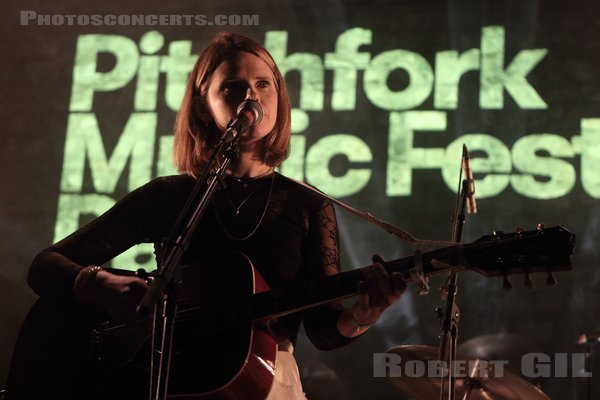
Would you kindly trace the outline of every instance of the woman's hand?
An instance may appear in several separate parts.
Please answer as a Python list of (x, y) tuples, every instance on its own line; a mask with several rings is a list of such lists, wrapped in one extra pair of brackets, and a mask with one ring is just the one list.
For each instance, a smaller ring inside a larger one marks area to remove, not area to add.
[(82, 303), (92, 305), (99, 306), (107, 312), (111, 320), (115, 322), (125, 322), (134, 320), (137, 317), (136, 308), (148, 288), (145, 280), (135, 276), (124, 276), (113, 274), (99, 267), (94, 266), (90, 266), (81, 270), (76, 278), (73, 289), (75, 297)]
[(363, 270), (365, 276), (365, 280), (358, 283), (358, 301), (352, 306), (351, 315), (357, 324), (367, 326), (372, 324), (377, 321), (385, 310), (402, 296), (406, 289), (406, 284), (401, 274), (397, 272), (388, 275), (382, 264), (384, 261), (383, 257), (376, 255), (372, 257), (374, 265)]
[(363, 269), (365, 280), (358, 283), (358, 301), (350, 308), (341, 313), (338, 319), (337, 324), (338, 331), (344, 336), (349, 337), (353, 337), (364, 333), (371, 325), (377, 321), (385, 310), (402, 296), (406, 289), (406, 283), (401, 274), (396, 272), (389, 275), (382, 264), (384, 260), (381, 256), (375, 255), (373, 258), (373, 266)]

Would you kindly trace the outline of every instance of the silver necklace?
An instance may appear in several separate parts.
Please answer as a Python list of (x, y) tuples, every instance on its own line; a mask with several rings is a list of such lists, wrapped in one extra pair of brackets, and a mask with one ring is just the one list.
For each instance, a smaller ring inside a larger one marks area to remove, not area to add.
[[(231, 234), (225, 227), (222, 221), (218, 211), (213, 197), (212, 201), (213, 207), (217, 221), (222, 230), (228, 238), (237, 241), (243, 241), (249, 239), (257, 231), (259, 227), (262, 223), (266, 214), (270, 201), (273, 189), (275, 177), (275, 173), (273, 173), (272, 177), (268, 196), (263, 211), (257, 224), (250, 233), (243, 237), (237, 237)], [(249, 196), (244, 202), (248, 200)], [(257, 191), (255, 190), (252, 194)], [(242, 206), (240, 205), (238, 208)]]
[(248, 184), (253, 182), (270, 174), (273, 173), (273, 168), (270, 168), (268, 171), (260, 175), (250, 178), (236, 177), (232, 175), (228, 175), (230, 178), (236, 181), (242, 185), (245, 189), (248, 185)]
[[(258, 190), (262, 184), (262, 180), (248, 196), (241, 201), (237, 207), (235, 205), (228, 195), (224, 191), (224, 196), (235, 212), (235, 217), (239, 217), (240, 210), (243, 206)], [(247, 185), (243, 185), (243, 187), (247, 187)], [(257, 178), (252, 181), (259, 179)]]

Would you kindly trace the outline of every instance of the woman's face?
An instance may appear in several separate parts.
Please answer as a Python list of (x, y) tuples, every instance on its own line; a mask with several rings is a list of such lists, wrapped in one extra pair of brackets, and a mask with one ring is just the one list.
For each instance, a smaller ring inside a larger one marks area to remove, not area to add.
[(250, 128), (240, 139), (241, 144), (245, 145), (252, 144), (263, 138), (273, 130), (277, 118), (278, 102), (278, 93), (273, 73), (267, 64), (260, 58), (250, 53), (244, 52), (239, 52), (234, 59), (223, 61), (214, 72), (211, 78), (206, 97), (208, 108), (219, 131), (224, 132), (229, 122), (235, 115), (239, 104), (247, 98), (251, 98), (259, 102), (263, 109), (264, 114), (260, 123)]

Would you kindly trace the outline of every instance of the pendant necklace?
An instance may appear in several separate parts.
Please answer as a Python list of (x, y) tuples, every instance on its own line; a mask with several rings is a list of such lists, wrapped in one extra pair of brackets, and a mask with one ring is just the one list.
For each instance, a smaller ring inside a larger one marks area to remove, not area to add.
[[(242, 241), (246, 240), (252, 236), (258, 229), (262, 223), (266, 214), (271, 198), (272, 193), (275, 179), (275, 173), (273, 173), (271, 180), (269, 192), (265, 204), (264, 208), (256, 226), (244, 237), (238, 237), (233, 235), (227, 230), (222, 221), (218, 211), (213, 196), (213, 207), (217, 221), (219, 225), (227, 237), (233, 240), (238, 241)], [(251, 196), (248, 196), (237, 208), (236, 213), (236, 217), (239, 209), (248, 199)], [(251, 195), (257, 190), (255, 189)]]
[[(260, 182), (248, 196), (241, 201), (237, 207), (235, 205), (233, 202), (226, 193), (224, 193), (225, 197), (232, 208), (234, 209), (235, 213), (235, 217), (238, 217), (240, 213), (240, 210), (243, 206), (258, 190), (262, 184), (262, 182)], [(243, 185), (243, 187), (247, 187), (247, 185)]]

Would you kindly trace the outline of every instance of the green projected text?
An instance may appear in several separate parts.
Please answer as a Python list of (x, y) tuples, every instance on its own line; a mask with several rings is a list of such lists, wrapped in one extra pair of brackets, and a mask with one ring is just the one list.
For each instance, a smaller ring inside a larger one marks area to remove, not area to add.
[[(532, 132), (511, 143), (505, 143), (502, 138), (479, 132), (447, 132), (448, 116), (459, 107), (460, 81), (465, 74), (479, 74), (479, 109), (484, 110), (502, 110), (508, 95), (521, 110), (548, 110), (548, 105), (528, 79), (548, 54), (547, 49), (522, 49), (508, 60), (505, 53), (505, 29), (500, 26), (482, 27), (479, 47), (463, 51), (443, 50), (436, 52), (432, 62), (415, 52), (402, 48), (375, 53), (372, 41), (372, 31), (364, 28), (353, 28), (341, 33), (332, 45), (333, 51), (322, 55), (306, 52), (288, 53), (288, 31), (268, 31), (264, 43), (285, 75), (291, 72), (299, 76), (297, 108), (292, 111), (292, 153), (281, 169), (284, 174), (313, 184), (333, 196), (344, 197), (361, 193), (375, 173), (385, 174), (385, 195), (392, 197), (407, 197), (413, 194), (415, 170), (437, 170), (448, 189), (455, 192), (462, 143), (466, 144), (474, 155), (477, 198), (491, 198), (510, 188), (521, 196), (543, 200), (558, 198), (570, 194), (578, 180), (574, 158), (580, 156), (579, 179), (583, 189), (590, 197), (600, 198), (600, 143), (600, 118), (581, 118), (579, 133), (568, 138), (552, 132)], [(158, 120), (157, 103), (162, 95), (169, 110), (177, 112), (189, 74), (197, 57), (192, 51), (192, 41), (173, 41), (165, 48), (164, 36), (155, 30), (143, 35), (138, 44), (126, 36), (93, 34), (78, 36), (61, 180), (61, 188), (55, 232), (56, 241), (78, 228), (81, 214), (99, 215), (115, 203), (118, 182), (126, 176), (128, 191), (138, 187), (155, 176), (175, 173), (170, 159), (171, 135), (157, 135)], [(373, 107), (386, 115), (387, 132), (354, 132), (351, 126), (341, 126), (341, 131), (318, 135), (319, 139), (309, 144), (311, 117), (318, 113), (356, 110), (358, 93), (362, 93)], [(135, 88), (132, 112), (120, 131), (119, 140), (108, 155), (98, 120), (104, 116), (93, 113), (94, 95), (100, 92), (117, 92), (132, 84)], [(385, 141), (385, 171), (375, 171), (373, 151), (369, 144), (373, 138), (377, 134), (376, 140)], [(149, 253), (147, 246), (122, 255), (120, 262), (148, 267), (153, 263), (136, 261), (135, 256)], [(401, 70), (407, 78), (407, 84), (400, 89), (390, 86), (390, 75)], [(112, 54), (115, 64), (107, 71), (99, 71), (98, 62), (102, 53)], [(349, 162), (343, 173), (331, 171), (331, 160), (340, 155)], [(429, 138), (447, 138), (445, 146), (421, 146)], [(430, 99), (435, 110), (416, 110)], [(164, 76), (164, 93), (159, 93), (159, 80)], [(326, 85), (327, 70), (333, 79)]]

